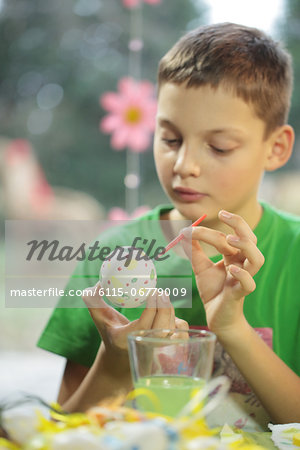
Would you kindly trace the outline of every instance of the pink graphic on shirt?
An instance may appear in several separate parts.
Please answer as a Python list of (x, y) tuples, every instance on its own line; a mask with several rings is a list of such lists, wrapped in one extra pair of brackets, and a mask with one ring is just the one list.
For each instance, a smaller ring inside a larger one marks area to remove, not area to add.
[[(247, 398), (247, 402), (257, 403), (258, 401), (256, 398), (247, 382), (234, 363), (229, 355), (221, 345), (218, 341), (216, 344), (214, 359), (213, 376), (217, 376), (224, 375), (228, 376), (231, 381), (231, 387), (230, 391), (250, 396)], [(255, 330), (268, 346), (272, 348), (272, 328), (255, 328)], [(208, 327), (195, 326), (191, 326), (192, 329), (203, 329), (208, 330)]]

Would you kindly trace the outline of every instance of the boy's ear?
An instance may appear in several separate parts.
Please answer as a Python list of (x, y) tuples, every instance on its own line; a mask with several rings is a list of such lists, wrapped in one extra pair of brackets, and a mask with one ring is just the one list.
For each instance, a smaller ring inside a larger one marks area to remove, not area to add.
[(265, 168), (266, 171), (273, 171), (285, 165), (291, 156), (295, 137), (293, 128), (289, 125), (283, 125), (275, 130), (270, 137), (270, 148), (267, 157)]

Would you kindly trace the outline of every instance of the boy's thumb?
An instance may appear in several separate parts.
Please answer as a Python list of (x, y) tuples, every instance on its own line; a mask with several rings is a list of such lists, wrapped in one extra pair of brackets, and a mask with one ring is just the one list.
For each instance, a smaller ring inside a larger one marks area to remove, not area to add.
[(86, 288), (83, 292), (82, 294), (82, 298), (84, 302), (88, 308), (104, 308), (108, 307), (108, 306), (100, 294), (101, 286), (99, 281), (95, 286)]
[(192, 261), (192, 228), (190, 227), (185, 227), (187, 228), (183, 228), (180, 233), (184, 236), (184, 237), (181, 242), (183, 248), (188, 258)]
[(113, 322), (113, 319), (116, 313), (114, 309), (105, 302), (100, 294), (101, 290), (100, 281), (95, 286), (85, 289), (83, 293), (82, 298), (89, 311), (90, 315), (103, 339), (105, 340), (107, 326)]

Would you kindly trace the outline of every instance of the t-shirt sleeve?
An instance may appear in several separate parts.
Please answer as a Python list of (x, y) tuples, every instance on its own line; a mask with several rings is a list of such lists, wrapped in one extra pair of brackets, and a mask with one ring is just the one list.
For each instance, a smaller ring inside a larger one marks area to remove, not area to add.
[(80, 295), (76, 295), (77, 290), (81, 291), (85, 288), (90, 287), (95, 285), (99, 279), (98, 275), (101, 261), (95, 262), (91, 262), (86, 260), (78, 264), (64, 291), (64, 295), (60, 299), (47, 324), (38, 341), (37, 346), (88, 367), (92, 365), (100, 344), (100, 337), (97, 329)]
[(280, 280), (278, 287), (282, 294), (281, 299), (280, 319), (278, 321), (278, 334), (281, 338), (280, 350), (278, 354), (300, 377), (300, 303), (299, 299), (300, 285), (299, 269), (300, 265), (300, 226), (294, 240), (291, 239), (289, 251), (286, 252), (286, 256), (284, 276)]

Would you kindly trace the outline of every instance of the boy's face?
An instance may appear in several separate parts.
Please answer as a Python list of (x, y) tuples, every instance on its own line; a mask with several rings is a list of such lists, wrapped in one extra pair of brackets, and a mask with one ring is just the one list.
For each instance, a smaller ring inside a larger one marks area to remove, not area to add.
[(206, 212), (208, 221), (215, 221), (220, 208), (243, 216), (251, 224), (259, 219), (260, 208), (257, 201), (257, 192), (270, 148), (270, 139), (264, 140), (265, 123), (257, 117), (251, 106), (222, 87), (215, 90), (208, 86), (189, 88), (171, 83), (166, 83), (161, 86), (159, 95), (157, 121), (154, 144), (154, 154), (158, 176), (162, 186), (178, 212), (178, 218), (182, 216), (193, 221)]

